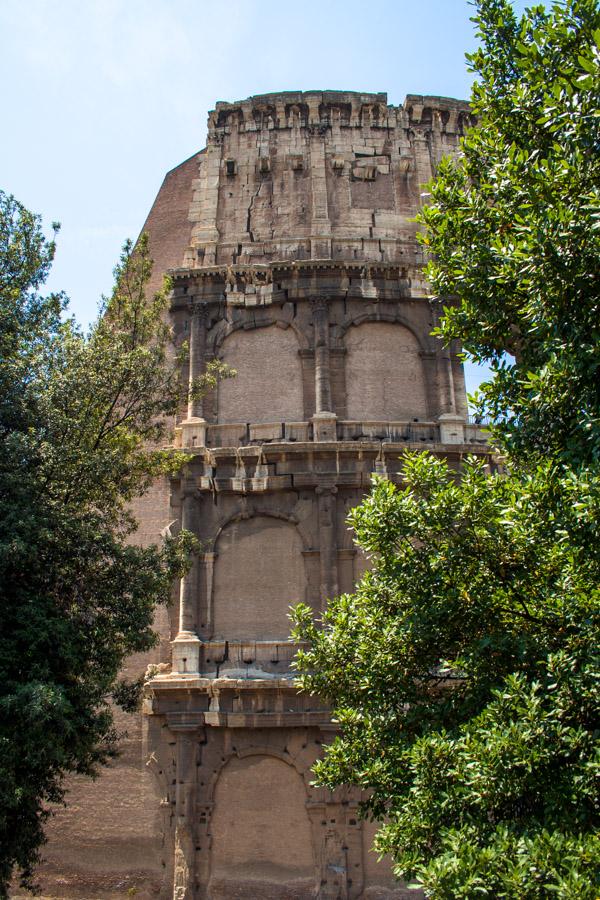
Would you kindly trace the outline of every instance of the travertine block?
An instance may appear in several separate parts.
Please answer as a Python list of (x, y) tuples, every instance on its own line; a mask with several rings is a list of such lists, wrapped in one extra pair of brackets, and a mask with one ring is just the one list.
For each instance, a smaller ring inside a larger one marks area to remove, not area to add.
[(439, 416), (440, 432), (440, 439), (442, 444), (462, 444), (465, 440), (465, 421), (463, 417), (450, 413), (446, 413)]

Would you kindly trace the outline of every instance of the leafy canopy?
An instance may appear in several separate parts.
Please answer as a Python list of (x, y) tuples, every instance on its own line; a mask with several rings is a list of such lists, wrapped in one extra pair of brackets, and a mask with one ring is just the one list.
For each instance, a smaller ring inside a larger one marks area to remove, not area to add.
[(368, 498), (349, 516), (359, 544), (372, 560), (372, 567), (352, 594), (330, 600), (322, 623), (313, 623), (309, 607), (296, 608), (296, 635), (311, 645), (296, 658), (304, 688), (332, 700), (341, 731), (316, 767), (317, 780), (331, 788), (349, 782), (369, 792), (367, 813), (384, 822), (376, 846), (395, 857), (398, 876), (419, 879), (433, 898), (476, 897), (538, 898), (555, 889), (560, 897), (596, 897), (599, 854), (598, 768), (600, 599), (600, 474), (585, 479), (556, 473), (549, 462), (520, 477), (490, 476), (476, 459), (466, 463), (458, 483), (445, 462), (423, 453), (406, 454), (402, 488), (378, 477)]
[[(38, 858), (49, 804), (62, 801), (64, 776), (71, 772), (91, 774), (118, 750), (110, 699), (126, 704), (133, 691), (116, 681), (125, 656), (149, 649), (157, 640), (151, 624), (156, 604), (169, 602), (173, 578), (183, 573), (194, 542), (190, 533), (145, 549), (130, 543), (136, 525), (127, 506), (157, 475), (178, 470), (185, 457), (158, 449), (187, 390), (182, 391), (180, 358), (172, 351), (170, 330), (165, 323), (166, 289), (149, 299), (144, 295), (151, 268), (146, 239), (125, 246), (115, 277), (115, 290), (87, 335), (70, 319), (64, 320), (65, 297), (39, 294), (54, 256), (54, 243), (44, 238), (39, 218), (0, 191), (0, 583), (0, 896), (5, 896), (15, 867), (27, 886)], [(214, 365), (196, 391), (215, 381), (221, 371)]]
[(481, 404), (492, 417), (505, 445), (517, 452), (572, 454), (574, 462), (600, 458), (600, 432), (598, 425), (600, 346), (599, 271), (600, 243), (600, 11), (595, 0), (575, 0), (553, 5), (550, 13), (537, 5), (518, 22), (508, 0), (480, 0), (476, 20), (481, 47), (468, 59), (477, 76), (471, 102), (480, 124), (464, 137), (460, 163), (444, 160), (421, 218), (425, 226), (424, 243), (433, 257), (427, 273), (436, 296), (457, 299), (457, 303), (446, 307), (440, 334), (445, 340), (459, 339), (472, 360), (490, 363), (494, 377), (484, 390)]
[(462, 898), (597, 898), (600, 890), (600, 599), (599, 244), (600, 236), (599, 165), (600, 13), (595, 0), (574, 0), (528, 11), (519, 22), (507, 0), (478, 0), (476, 20), (482, 47), (469, 59), (478, 77), (472, 96), (478, 123), (466, 136), (460, 161), (444, 161), (423, 213), (424, 241), (432, 256), (428, 275), (439, 303), (447, 302), (439, 334), (446, 340), (459, 339), (472, 359), (491, 363), (492, 375), (478, 401), (492, 421), (491, 438), (504, 455), (507, 473), (491, 475), (475, 458), (464, 462), (459, 480), (446, 463), (428, 454), (405, 454), (402, 486), (375, 477), (372, 492), (348, 519), (372, 565), (353, 594), (331, 599), (322, 622), (314, 623), (307, 607), (296, 608), (295, 637), (309, 642), (297, 659), (301, 687), (331, 700), (341, 730), (315, 769), (318, 782), (332, 788), (348, 782), (365, 790), (365, 813), (382, 823), (375, 846), (394, 860), (397, 876), (413, 880), (434, 900)]

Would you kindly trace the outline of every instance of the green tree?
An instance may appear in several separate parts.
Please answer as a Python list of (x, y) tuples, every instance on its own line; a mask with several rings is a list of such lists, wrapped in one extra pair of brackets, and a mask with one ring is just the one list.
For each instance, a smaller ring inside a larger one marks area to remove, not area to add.
[[(127, 506), (157, 476), (179, 469), (186, 457), (158, 449), (182, 398), (179, 357), (174, 353), (165, 316), (168, 301), (166, 289), (149, 299), (144, 295), (151, 269), (146, 239), (125, 247), (116, 273), (115, 289), (89, 333), (84, 334), (71, 319), (64, 320), (65, 297), (39, 294), (54, 256), (54, 243), (44, 238), (39, 219), (11, 197), (0, 192), (0, 575), (0, 896), (6, 896), (12, 873), (17, 869), (24, 885), (30, 885), (51, 804), (62, 802), (64, 775), (73, 772), (92, 774), (119, 749), (110, 703), (127, 704), (133, 691), (116, 678), (126, 655), (151, 648), (156, 639), (152, 626), (155, 604), (169, 602), (172, 580), (184, 571), (195, 542), (186, 532), (161, 546), (137, 547), (130, 540), (136, 526)], [(221, 373), (217, 365), (194, 390), (201, 390)]]
[(313, 623), (309, 608), (297, 608), (296, 636), (311, 643), (298, 659), (303, 687), (331, 700), (342, 730), (316, 768), (318, 781), (330, 787), (350, 782), (371, 793), (365, 810), (384, 823), (377, 847), (395, 857), (398, 876), (419, 879), (431, 897), (447, 900), (477, 896), (517, 898), (596, 898), (600, 873), (598, 781), (600, 708), (598, 647), (600, 639), (600, 475), (559, 472), (550, 461), (519, 477), (490, 476), (474, 459), (465, 464), (460, 482), (452, 478), (446, 463), (426, 454), (406, 455), (402, 488), (378, 478), (370, 495), (349, 517), (359, 543), (374, 563), (353, 594), (330, 600), (323, 623)]
[(458, 338), (472, 360), (490, 363), (494, 375), (480, 401), (491, 416), (504, 446), (514, 454), (534, 452), (573, 455), (574, 464), (600, 458), (599, 400), (600, 318), (598, 305), (600, 244), (600, 11), (595, 0), (574, 0), (554, 5), (550, 13), (538, 5), (517, 21), (508, 0), (479, 0), (477, 22), (481, 46), (468, 60), (479, 78), (474, 84), (471, 104), (480, 124), (463, 138), (461, 162), (443, 161), (421, 219), (426, 227), (424, 242), (433, 259), (427, 274), (437, 297), (458, 297), (457, 305), (447, 306), (440, 334), (446, 339)]
[(422, 216), (425, 243), (432, 255), (428, 276), (438, 298), (451, 297), (439, 332), (444, 339), (460, 339), (471, 358), (490, 363), (493, 373), (478, 402), (492, 420), (491, 436), (506, 457), (507, 475), (489, 475), (475, 459), (467, 461), (458, 481), (445, 463), (427, 454), (406, 454), (401, 487), (376, 478), (371, 494), (349, 519), (372, 565), (354, 593), (330, 600), (322, 622), (314, 623), (306, 606), (297, 608), (295, 634), (310, 645), (297, 659), (301, 686), (331, 700), (341, 730), (316, 768), (317, 780), (330, 787), (349, 782), (366, 790), (365, 813), (382, 823), (376, 846), (393, 857), (398, 877), (417, 880), (430, 898), (598, 898), (600, 886), (600, 591), (599, 254), (600, 246), (600, 11), (595, 0), (570, 0), (547, 11), (538, 6), (517, 20), (507, 0), (479, 0), (476, 20), (482, 47), (469, 59), (479, 78), (472, 95), (478, 125), (465, 136), (462, 160), (444, 163)]

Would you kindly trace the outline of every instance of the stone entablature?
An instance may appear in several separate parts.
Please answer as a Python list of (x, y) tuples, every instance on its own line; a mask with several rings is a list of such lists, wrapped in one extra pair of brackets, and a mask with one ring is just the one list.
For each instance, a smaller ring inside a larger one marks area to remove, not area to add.
[(418, 124), (433, 125), (449, 133), (463, 133), (473, 120), (468, 103), (453, 98), (408, 94), (402, 107), (388, 106), (386, 92), (368, 93), (336, 91), (295, 92), (291, 91), (254, 96), (237, 103), (218, 101), (214, 110), (209, 113), (209, 130), (211, 134), (229, 134), (233, 128), (240, 131), (253, 131), (317, 126), (330, 127), (337, 123), (342, 128), (378, 128), (387, 129)]
[[(369, 442), (385, 442), (393, 452), (400, 448), (436, 451), (449, 444), (460, 444), (472, 451), (472, 445), (487, 445), (487, 429), (480, 424), (466, 423), (462, 420), (452, 423), (451, 439), (441, 440), (441, 424), (431, 421), (365, 421), (339, 420), (334, 423), (338, 451), (343, 452), (343, 442), (354, 448), (354, 441)], [(315, 430), (312, 422), (295, 422), (249, 423), (214, 424), (204, 425), (204, 446), (209, 449), (239, 447), (262, 447), (266, 445), (283, 443), (287, 444), (306, 443), (314, 440)], [(180, 425), (175, 430), (175, 447), (180, 450), (183, 446), (182, 429)], [(258, 480), (255, 474), (253, 482)]]
[[(349, 297), (362, 300), (395, 301), (408, 298), (421, 299), (429, 303), (427, 285), (422, 276), (423, 256), (420, 246), (414, 241), (404, 247), (402, 264), (381, 262), (366, 263), (343, 260), (292, 260), (252, 266), (216, 266), (193, 269), (181, 268), (170, 270), (168, 274), (173, 283), (173, 313), (187, 306), (193, 297), (196, 303), (224, 303), (230, 307), (259, 307), (293, 301)], [(317, 284), (319, 293), (314, 295)]]

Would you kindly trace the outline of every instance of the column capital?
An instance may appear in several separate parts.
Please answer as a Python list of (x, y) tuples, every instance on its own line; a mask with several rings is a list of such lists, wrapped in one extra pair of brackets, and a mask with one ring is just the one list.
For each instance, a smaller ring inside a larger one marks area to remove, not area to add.
[(205, 301), (200, 301), (195, 298), (190, 298), (188, 309), (191, 316), (199, 321), (199, 324), (206, 324), (209, 317), (209, 304)]
[(312, 295), (309, 299), (309, 301), (312, 313), (328, 310), (328, 297), (325, 295), (318, 295)]
[(332, 484), (318, 484), (315, 489), (316, 496), (327, 495), (334, 495), (338, 493), (338, 489), (336, 485)]
[(199, 494), (197, 480), (195, 477), (189, 474), (184, 474), (180, 483), (180, 494), (182, 499), (189, 498), (196, 498)]

